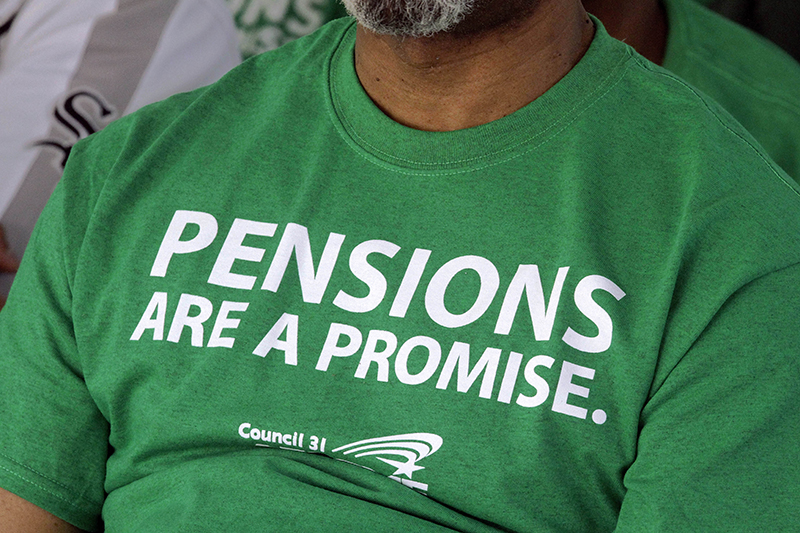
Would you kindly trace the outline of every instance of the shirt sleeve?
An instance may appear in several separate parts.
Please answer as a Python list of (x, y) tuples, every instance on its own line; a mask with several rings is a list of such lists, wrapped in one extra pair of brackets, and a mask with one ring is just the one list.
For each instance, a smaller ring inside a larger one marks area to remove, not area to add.
[(660, 385), (654, 383), (654, 392), (642, 412), (636, 459), (623, 478), (626, 490), (616, 532), (789, 531), (797, 530), (800, 495), (800, 462), (796, 459), (800, 444), (800, 356), (800, 328), (796, 327), (800, 309), (800, 267), (795, 265), (756, 279), (729, 298), (710, 323)]
[[(93, 400), (84, 378), (78, 343), (72, 326), (74, 312), (71, 295), (75, 258), (80, 247), (80, 238), (91, 211), (89, 186), (83, 184), (85, 180), (74, 180), (76, 184), (69, 193), (63, 183), (59, 185), (38, 224), (7, 303), (0, 313), (0, 418), (0, 486), (82, 529), (93, 531), (102, 531), (101, 510), (104, 499), (105, 466), (108, 455), (109, 424)], [(76, 216), (67, 216), (66, 209), (71, 205)]]

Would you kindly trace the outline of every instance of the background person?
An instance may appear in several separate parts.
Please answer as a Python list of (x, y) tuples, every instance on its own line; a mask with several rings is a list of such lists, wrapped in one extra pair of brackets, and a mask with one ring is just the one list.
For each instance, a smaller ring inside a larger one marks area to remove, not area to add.
[(766, 37), (788, 51), (796, 60), (800, 61), (800, 31), (797, 26), (800, 22), (800, 3), (795, 0), (706, 0), (706, 4), (716, 11)]
[[(7, 0), (0, 5), (0, 170), (0, 224), (4, 227), (11, 251), (19, 257), (24, 251), (36, 220), (60, 177), (68, 154), (73, 144), (117, 118), (155, 101), (214, 82), (239, 62), (237, 35), (223, 0)], [(0, 275), (0, 296), (5, 296), (13, 278), (9, 273)]]
[(329, 21), (348, 15), (343, 5), (339, 0), (227, 0), (227, 4), (233, 15), (239, 36), (242, 55), (245, 59), (266, 51), (274, 49), (292, 40), (311, 33)]

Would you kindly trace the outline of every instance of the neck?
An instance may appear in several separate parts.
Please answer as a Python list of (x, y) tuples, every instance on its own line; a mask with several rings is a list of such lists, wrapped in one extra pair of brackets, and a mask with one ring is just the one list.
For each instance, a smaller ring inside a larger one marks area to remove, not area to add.
[(416, 129), (432, 131), (449, 131), (478, 126), (510, 114), (536, 99), (558, 82), (583, 56), (594, 35), (594, 27), (578, 0), (501, 0), (496, 2), (486, 1), (454, 31), (425, 38), (402, 38), (376, 34), (358, 26), (355, 52), (356, 70), (362, 86), (382, 111), (399, 123)]
[(663, 63), (666, 46), (668, 26), (666, 13), (659, 0), (583, 0), (584, 5), (588, 11), (599, 18), (606, 28), (610, 35), (627, 43), (649, 60), (659, 65)]

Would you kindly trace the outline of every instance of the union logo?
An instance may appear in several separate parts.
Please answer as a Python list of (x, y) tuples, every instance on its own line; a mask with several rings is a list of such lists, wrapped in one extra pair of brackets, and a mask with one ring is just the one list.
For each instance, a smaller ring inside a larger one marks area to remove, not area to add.
[(440, 436), (428, 433), (410, 433), (363, 440), (335, 448), (331, 452), (359, 458), (370, 456), (397, 469), (390, 478), (412, 488), (427, 491), (429, 485), (411, 480), (414, 473), (426, 467), (416, 464), (421, 460), (433, 454), (441, 447), (443, 440)]

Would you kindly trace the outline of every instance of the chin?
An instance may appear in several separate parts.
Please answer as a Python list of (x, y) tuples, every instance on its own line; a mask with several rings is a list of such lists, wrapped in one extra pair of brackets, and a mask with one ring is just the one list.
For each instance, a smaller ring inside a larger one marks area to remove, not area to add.
[(378, 34), (415, 38), (428, 37), (454, 29), (473, 9), (475, 0), (343, 0), (346, 9), (362, 26)]

